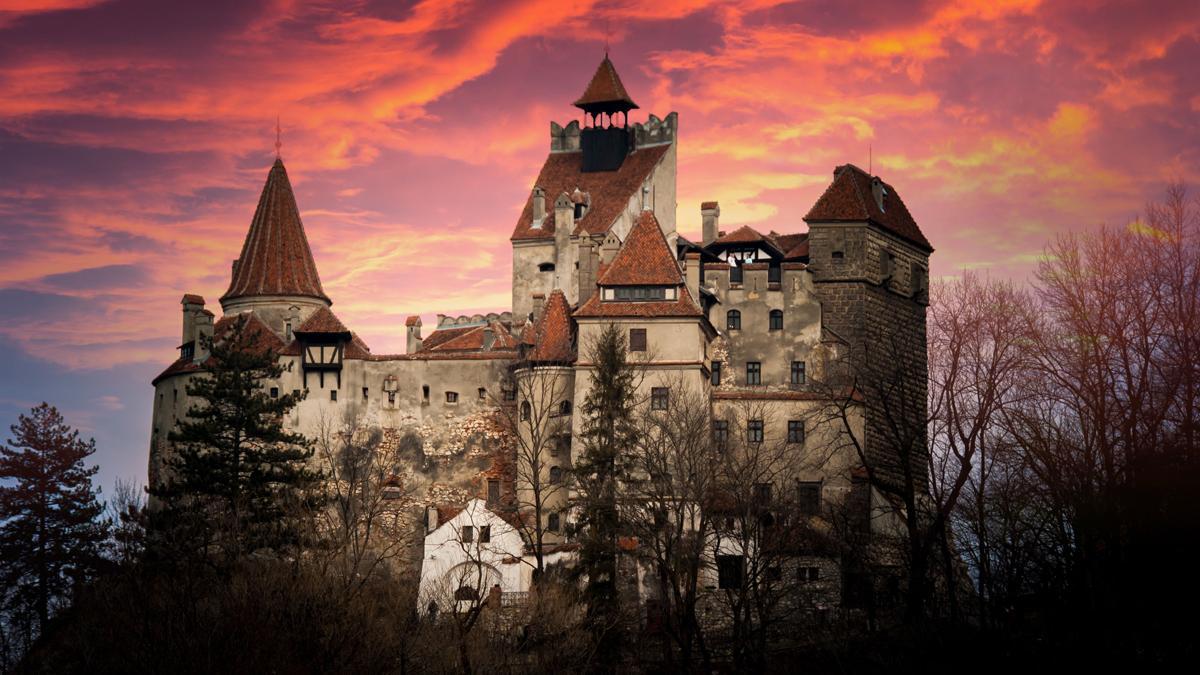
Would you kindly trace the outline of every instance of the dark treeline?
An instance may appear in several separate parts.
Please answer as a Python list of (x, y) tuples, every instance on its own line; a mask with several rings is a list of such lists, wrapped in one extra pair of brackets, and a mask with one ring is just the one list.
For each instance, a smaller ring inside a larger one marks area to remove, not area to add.
[[(19, 418), (0, 456), (0, 670), (7, 672), (794, 672), (957, 672), (1022, 667), (1161, 666), (1188, 658), (1195, 642), (1187, 616), (1198, 594), (1185, 569), (1200, 517), (1197, 440), (1200, 405), (1200, 207), (1175, 185), (1136, 224), (1056, 239), (1028, 286), (969, 273), (931, 288), (928, 321), (929, 381), (913, 388), (904, 359), (880, 352), (829, 378), (825, 423), (844, 429), (844, 447), (857, 448), (865, 479), (899, 515), (894, 533), (865, 539), (851, 507), (827, 512), (819, 529), (803, 496), (773, 495), (767, 487), (797, 473), (797, 455), (785, 446), (713, 437), (707, 403), (681, 390), (662, 400), (669, 414), (647, 416), (636, 396), (640, 375), (624, 358), (623, 335), (612, 329), (587, 349), (596, 384), (580, 406), (583, 422), (575, 473), (578, 561), (574, 574), (536, 562), (537, 580), (528, 603), (507, 613), (492, 610), (482, 597), (466, 612), (436, 617), (417, 613), (415, 570), (423, 529), (413, 516), (395, 512), (394, 464), (376, 432), (333, 420), (319, 439), (289, 434), (279, 423), (297, 400), (269, 397), (256, 382), (278, 374), (278, 364), (243, 323), (209, 347), (214, 357), (210, 375), (188, 386), (199, 403), (171, 437), (178, 448), (164, 482), (146, 497), (120, 486), (104, 509), (88, 461), (94, 450), (46, 404)], [(840, 561), (844, 611), (830, 615), (802, 573), (780, 571), (800, 551)], [(890, 466), (864, 448), (851, 414), (857, 405), (871, 406), (886, 424)], [(518, 474), (536, 477), (561, 427), (544, 438), (525, 433), (515, 452)], [(624, 596), (631, 555), (642, 567), (656, 607), (639, 618)], [(720, 593), (704, 590), (704, 574), (730, 545), (747, 553), (743, 567), (723, 569)], [(540, 543), (546, 493), (531, 489), (518, 504), (539, 513), (525, 539)], [(928, 418), (914, 421), (905, 397), (918, 390), (927, 394)], [(889, 562), (891, 577), (864, 581), (881, 559)], [(527, 376), (522, 386), (552, 388), (554, 383)], [(532, 426), (543, 410), (511, 419)]]

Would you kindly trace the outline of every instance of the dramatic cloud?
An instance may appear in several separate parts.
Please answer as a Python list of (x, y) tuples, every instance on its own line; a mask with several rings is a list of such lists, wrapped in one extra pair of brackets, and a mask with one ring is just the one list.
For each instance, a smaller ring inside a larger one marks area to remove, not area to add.
[[(0, 339), (32, 359), (83, 372), (162, 367), (178, 342), (179, 296), (194, 291), (213, 301), (223, 292), (273, 154), (275, 118), (283, 127), (283, 151), (327, 292), (341, 315), (377, 352), (403, 351), (404, 315), (504, 310), (509, 302), (509, 233), (548, 147), (548, 120), (565, 123), (607, 44), (642, 115), (680, 113), (679, 221), (685, 234), (698, 231), (700, 201), (720, 200), (723, 223), (794, 232), (839, 163), (867, 164), (898, 188), (935, 248), (934, 274), (990, 266), (998, 275), (1026, 276), (1046, 242), (1059, 232), (1127, 222), (1172, 179), (1195, 182), (1200, 173), (1200, 97), (1194, 67), (1200, 60), (1200, 4), (1181, 1), (897, 0), (847, 3), (841, 0), (489, 2), (426, 0), (413, 3), (226, 0), (182, 5), (154, 0), (27, 0), (0, 4)], [(124, 393), (99, 392), (78, 404), (136, 428), (148, 428), (148, 409)]]

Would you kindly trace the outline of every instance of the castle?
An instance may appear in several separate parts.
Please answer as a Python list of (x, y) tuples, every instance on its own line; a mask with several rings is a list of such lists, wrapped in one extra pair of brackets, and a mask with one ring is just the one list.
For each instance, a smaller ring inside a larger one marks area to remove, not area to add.
[[(150, 483), (162, 481), (168, 433), (188, 408), (187, 381), (203, 371), (208, 357), (201, 338), (220, 334), (232, 317), (245, 313), (261, 329), (286, 369), (278, 380), (262, 384), (273, 393), (308, 391), (284, 424), (314, 436), (331, 420), (347, 420), (382, 430), (386, 444), (416, 438), (421, 462), (395, 468), (427, 508), (427, 530), (477, 498), (490, 503), (530, 488), (488, 454), (482, 420), (498, 405), (516, 406), (523, 420), (535, 406), (549, 404), (563, 429), (543, 467), (546, 482), (557, 483), (570, 467), (583, 420), (573, 410), (592, 386), (586, 348), (606, 326), (616, 325), (627, 338), (629, 353), (645, 372), (638, 385), (647, 406), (665, 408), (665, 397), (685, 392), (710, 404), (713, 437), (745, 434), (748, 441), (780, 440), (798, 457), (814, 457), (789, 477), (819, 513), (822, 504), (846, 503), (858, 490), (870, 509), (878, 496), (862, 490), (858, 456), (836, 444), (837, 425), (814, 423), (828, 395), (817, 384), (832, 360), (854, 353), (850, 346), (871, 336), (874, 324), (904, 325), (914, 381), (925, 383), (925, 313), (930, 245), (893, 187), (849, 163), (835, 168), (829, 185), (804, 218), (807, 231), (762, 233), (748, 226), (723, 231), (717, 202), (700, 204), (700, 241), (688, 240), (677, 231), (676, 173), (678, 114), (630, 124), (629, 113), (637, 108), (607, 56), (575, 104), (584, 120), (550, 125), (550, 150), (512, 231), (512, 311), (472, 316), (441, 316), (428, 333), (418, 316), (407, 319), (407, 354), (377, 354), (337, 316), (325, 294), (283, 163), (277, 159), (271, 168), (221, 305), (219, 322), (199, 295), (183, 295), (180, 356), (154, 380), (155, 394), (149, 464)], [(565, 490), (540, 513), (548, 544), (563, 543), (570, 491)], [(857, 410), (852, 423), (861, 427), (868, 455), (884, 453), (879, 419)], [(554, 401), (535, 401), (521, 383), (535, 373), (554, 377)], [(912, 407), (923, 420), (923, 383)]]

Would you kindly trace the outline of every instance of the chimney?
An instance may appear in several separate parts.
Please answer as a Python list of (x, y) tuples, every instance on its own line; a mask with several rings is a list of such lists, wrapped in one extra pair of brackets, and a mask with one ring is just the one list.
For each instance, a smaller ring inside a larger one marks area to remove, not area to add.
[(701, 255), (697, 252), (690, 252), (685, 255), (685, 262), (686, 286), (693, 299), (696, 303), (700, 303), (699, 286), (700, 282), (701, 260)]
[(427, 533), (436, 529), (439, 525), (439, 516), (437, 506), (431, 505), (426, 507), (425, 514), (425, 522)]
[(422, 329), (422, 322), (418, 315), (407, 316), (406, 323), (407, 342), (406, 351), (408, 354), (412, 354), (420, 350), (422, 345), (422, 339), (421, 335)]
[(574, 215), (575, 209), (569, 195), (564, 191), (556, 199), (554, 207), (556, 264), (555, 271), (555, 288), (564, 288), (566, 282), (569, 278), (569, 272), (568, 267), (571, 261), (568, 249), (571, 235), (574, 228)]
[(195, 341), (196, 315), (204, 309), (205, 301), (201, 296), (190, 294), (185, 294), (181, 301), (183, 316), (182, 335), (180, 345)]
[(589, 236), (584, 236), (580, 238), (578, 249), (578, 258), (579, 264), (577, 280), (578, 286), (577, 298), (580, 305), (586, 302), (596, 290), (597, 254), (594, 240)]
[(705, 247), (712, 243), (719, 237), (718, 224), (720, 212), (718, 202), (714, 201), (702, 203), (701, 207), (702, 225), (702, 243)]
[(573, 120), (564, 128), (563, 143), (563, 151), (579, 151), (581, 147), (580, 141), (581, 135), (581, 128), (578, 120)]
[(532, 296), (533, 300), (532, 304), (533, 308), (532, 313), (532, 321), (535, 325), (539, 321), (542, 314), (545, 298), (545, 293), (534, 293)]
[(489, 324), (483, 328), (483, 337), (482, 348), (485, 352), (491, 349), (495, 340), (495, 334), (492, 326)]
[(534, 186), (532, 193), (532, 206), (533, 210), (532, 221), (532, 227), (539, 229), (542, 227), (546, 215), (545, 192), (541, 186)]
[(213, 317), (215, 316), (210, 311), (201, 309), (195, 316), (195, 340), (193, 361), (198, 364), (204, 362), (208, 357), (210, 352), (207, 344), (205, 338), (212, 339), (214, 332)]
[(610, 232), (606, 237), (600, 248), (600, 254), (601, 262), (606, 265), (611, 263), (620, 249), (621, 243), (614, 233)]

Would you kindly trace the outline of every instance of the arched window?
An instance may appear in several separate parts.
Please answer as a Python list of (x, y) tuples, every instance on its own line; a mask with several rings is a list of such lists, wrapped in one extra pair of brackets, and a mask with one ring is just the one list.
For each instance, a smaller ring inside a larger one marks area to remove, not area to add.
[(572, 411), (572, 405), (571, 401), (567, 400), (563, 400), (560, 404), (559, 411), (561, 415), (570, 415)]
[(549, 471), (549, 479), (551, 484), (559, 484), (562, 482), (563, 474), (562, 469), (557, 466), (552, 466)]
[(552, 532), (557, 532), (560, 527), (560, 514), (556, 512), (553, 512), (548, 515), (547, 529)]
[(783, 314), (782, 310), (771, 310), (769, 314), (769, 330), (783, 330)]
[(529, 420), (531, 415), (531, 405), (528, 401), (524, 401), (521, 403), (520, 416), (521, 420)]
[(732, 330), (741, 330), (741, 316), (740, 311), (735, 309), (727, 311), (727, 329)]

